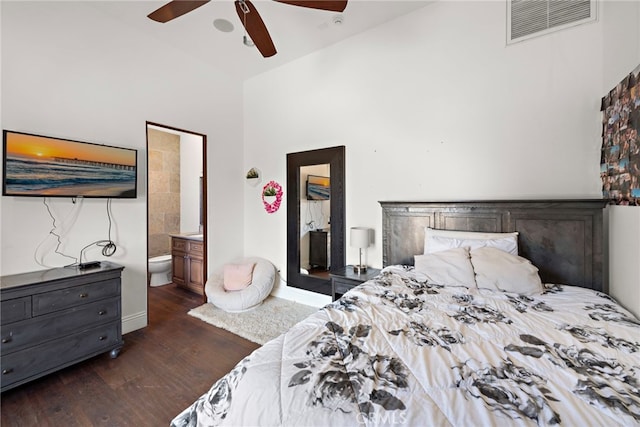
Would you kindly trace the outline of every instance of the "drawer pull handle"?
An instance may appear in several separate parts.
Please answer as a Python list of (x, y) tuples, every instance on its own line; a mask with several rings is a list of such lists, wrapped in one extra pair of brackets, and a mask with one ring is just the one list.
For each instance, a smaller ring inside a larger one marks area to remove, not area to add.
[(103, 341), (108, 337), (104, 336), (100, 336), (99, 339), (101, 341)]
[(86, 293), (82, 293), (78, 296), (81, 298), (87, 298), (88, 296), (88, 294)]
[(7, 337), (2, 339), (2, 343), (8, 343), (12, 341), (12, 338), (11, 337)]
[(101, 310), (97, 313), (101, 316), (106, 314), (106, 310)]
[(5, 375), (9, 374), (13, 372), (13, 369), (11, 368), (6, 368), (8, 369), (3, 369), (2, 374)]

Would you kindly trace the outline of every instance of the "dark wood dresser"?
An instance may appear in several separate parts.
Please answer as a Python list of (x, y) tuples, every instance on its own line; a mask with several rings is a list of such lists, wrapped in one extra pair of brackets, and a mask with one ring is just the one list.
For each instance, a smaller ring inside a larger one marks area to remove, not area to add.
[(0, 277), (0, 313), (1, 325), (0, 368), (2, 372), (0, 378), (1, 392), (27, 382), (102, 353), (109, 352), (112, 358), (117, 357), (123, 345), (121, 329), (121, 273), (124, 267), (104, 261), (98, 267), (82, 270), (75, 267), (59, 268)]
[(310, 243), (309, 252), (309, 263), (311, 268), (329, 269), (330, 263), (330, 236), (328, 230), (315, 230), (309, 232)]

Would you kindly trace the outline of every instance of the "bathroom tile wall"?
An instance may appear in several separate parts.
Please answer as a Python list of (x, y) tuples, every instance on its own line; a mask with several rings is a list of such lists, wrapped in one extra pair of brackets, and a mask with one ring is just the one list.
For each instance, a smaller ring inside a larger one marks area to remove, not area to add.
[(149, 244), (149, 257), (171, 253), (171, 242), (170, 233), (180, 233), (180, 136), (168, 133), (153, 129), (148, 129), (148, 172), (149, 176), (148, 180), (149, 190), (148, 198), (149, 212), (148, 224)]

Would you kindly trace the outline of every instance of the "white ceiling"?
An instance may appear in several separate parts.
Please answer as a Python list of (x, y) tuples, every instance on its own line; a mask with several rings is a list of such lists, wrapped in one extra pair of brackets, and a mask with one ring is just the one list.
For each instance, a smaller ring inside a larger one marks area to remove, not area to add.
[[(244, 80), (347, 38), (425, 6), (433, 1), (419, 0), (398, 1), (380, 0), (350, 0), (344, 12), (338, 13), (293, 6), (268, 0), (252, 0), (269, 31), (278, 52), (274, 57), (263, 58), (255, 47), (246, 47), (242, 41), (244, 29), (236, 12), (233, 0), (215, 0), (165, 24), (150, 20), (147, 15), (168, 2), (164, 1), (100, 1), (87, 3), (157, 39), (164, 43), (192, 55)], [(221, 32), (213, 26), (214, 19), (226, 19), (235, 26), (232, 32)], [(334, 17), (342, 15), (342, 24), (334, 24)]]

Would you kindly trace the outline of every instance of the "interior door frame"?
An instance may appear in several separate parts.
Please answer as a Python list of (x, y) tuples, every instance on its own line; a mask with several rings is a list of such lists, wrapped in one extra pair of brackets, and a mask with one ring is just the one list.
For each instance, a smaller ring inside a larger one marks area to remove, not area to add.
[[(204, 263), (203, 264), (203, 287), (208, 275), (208, 251), (207, 236), (208, 224), (207, 206), (208, 208), (207, 197), (207, 136), (200, 133), (154, 122), (146, 121), (145, 125), (146, 145), (146, 160), (147, 158), (146, 173), (146, 226), (147, 242), (146, 246), (147, 250), (147, 261), (149, 257), (148, 230), (149, 206), (148, 200), (149, 190), (149, 184), (148, 155), (149, 151), (148, 134), (149, 126), (154, 126), (172, 131), (194, 135), (202, 138), (202, 212), (203, 254)], [(203, 302), (206, 302), (206, 295), (203, 288)], [(147, 263), (147, 277), (148, 275), (148, 261)], [(147, 307), (148, 305), (148, 297), (147, 299)], [(147, 286), (147, 292), (149, 291)]]

